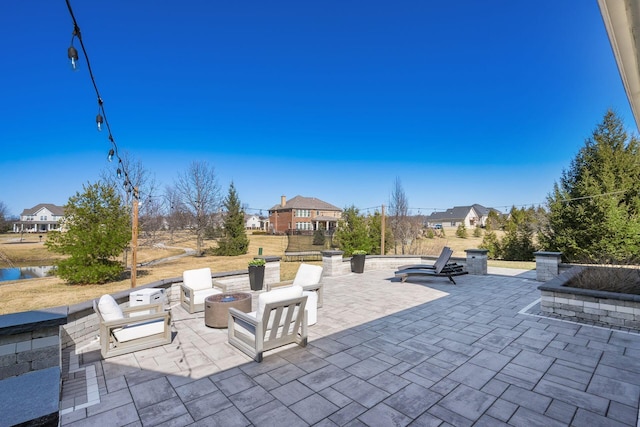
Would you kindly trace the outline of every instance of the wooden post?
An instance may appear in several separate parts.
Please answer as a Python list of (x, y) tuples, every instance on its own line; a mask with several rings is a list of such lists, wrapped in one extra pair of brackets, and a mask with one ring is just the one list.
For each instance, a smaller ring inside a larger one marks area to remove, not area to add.
[(137, 264), (137, 251), (138, 243), (137, 245), (138, 233), (138, 212), (139, 208), (138, 193), (138, 189), (139, 188), (135, 187), (133, 193), (133, 204), (132, 227), (132, 240), (131, 244), (132, 252), (131, 275), (131, 288), (136, 288)]
[(384, 204), (382, 204), (381, 211), (381, 254), (379, 255), (385, 255), (385, 208)]

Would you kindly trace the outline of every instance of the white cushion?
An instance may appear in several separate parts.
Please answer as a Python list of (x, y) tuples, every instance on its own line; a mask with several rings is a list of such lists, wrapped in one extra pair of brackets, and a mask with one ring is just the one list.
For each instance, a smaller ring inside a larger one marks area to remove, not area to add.
[(211, 269), (207, 267), (207, 268), (196, 269), (192, 270), (187, 270), (183, 272), (183, 282), (185, 286), (193, 290), (198, 290), (209, 289), (213, 287), (213, 283), (211, 275)]
[(307, 264), (302, 263), (299, 267), (294, 280), (293, 285), (305, 286), (320, 283), (321, 277), (323, 271), (323, 267), (315, 265)]
[(194, 304), (203, 304), (205, 300), (208, 296), (214, 295), (222, 293), (222, 291), (214, 288), (210, 288), (212, 289), (207, 289), (199, 290), (194, 292)]
[(124, 342), (149, 336), (164, 333), (164, 320), (156, 320), (134, 325), (128, 325), (125, 327), (113, 331), (113, 333), (119, 342)]
[(307, 301), (305, 306), (305, 310), (307, 313), (307, 325), (314, 325), (317, 321), (317, 312), (318, 296), (317, 292), (313, 291), (304, 291), (302, 295), (307, 296)]
[(121, 308), (115, 300), (111, 295), (106, 294), (99, 299), (98, 306), (100, 313), (105, 321), (109, 321), (123, 319), (124, 315)]
[(258, 298), (258, 305), (256, 315), (256, 319), (261, 319), (264, 312), (265, 306), (269, 303), (291, 299), (301, 297), (303, 290), (301, 286), (288, 286), (260, 294)]

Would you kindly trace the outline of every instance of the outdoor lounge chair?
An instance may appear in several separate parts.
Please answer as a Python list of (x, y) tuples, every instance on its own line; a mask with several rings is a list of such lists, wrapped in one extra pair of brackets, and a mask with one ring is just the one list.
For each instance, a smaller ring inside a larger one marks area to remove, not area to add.
[(277, 347), (292, 343), (296, 343), (303, 347), (307, 346), (307, 314), (305, 308), (307, 296), (303, 295), (303, 288), (297, 285), (274, 290), (260, 294), (258, 298), (258, 306), (255, 312), (245, 313), (233, 308), (229, 308), (228, 341), (232, 345), (251, 357), (258, 362), (262, 362), (263, 352)]
[(449, 247), (445, 246), (442, 250), (441, 253), (437, 259), (434, 264), (423, 264), (403, 265), (398, 267), (397, 270), (418, 269), (429, 269), (434, 270), (441, 266), (448, 264), (453, 252)]
[(204, 311), (204, 301), (206, 297), (224, 292), (222, 290), (216, 289), (214, 287), (210, 268), (201, 268), (199, 269), (187, 270), (183, 272), (183, 284), (181, 285), (180, 302), (183, 308), (191, 314), (197, 312)]
[(462, 266), (455, 263), (448, 263), (450, 257), (453, 252), (450, 248), (446, 247), (442, 250), (444, 255), (445, 251), (449, 255), (445, 257), (440, 256), (434, 265), (423, 268), (418, 267), (420, 266), (406, 266), (397, 270), (394, 275), (400, 278), (401, 282), (405, 282), (410, 276), (426, 276), (447, 277), (454, 285), (456, 283), (452, 276), (457, 276), (467, 274), (468, 272), (464, 270)]
[[(93, 307), (98, 317), (100, 332), (100, 344), (102, 357), (106, 358), (171, 343), (171, 331), (170, 326), (171, 316), (169, 311), (165, 311), (162, 303), (135, 306), (122, 309), (111, 295), (103, 295), (98, 302), (93, 301)], [(149, 314), (139, 314), (139, 312), (146, 312)]]

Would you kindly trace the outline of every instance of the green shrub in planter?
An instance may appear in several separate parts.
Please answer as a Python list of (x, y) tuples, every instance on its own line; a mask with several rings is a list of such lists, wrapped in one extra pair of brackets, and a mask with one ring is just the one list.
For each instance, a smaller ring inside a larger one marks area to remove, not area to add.
[(256, 291), (262, 290), (264, 281), (265, 269), (265, 265), (266, 263), (264, 259), (258, 258), (257, 259), (253, 259), (248, 262), (248, 269), (250, 285), (251, 290)]

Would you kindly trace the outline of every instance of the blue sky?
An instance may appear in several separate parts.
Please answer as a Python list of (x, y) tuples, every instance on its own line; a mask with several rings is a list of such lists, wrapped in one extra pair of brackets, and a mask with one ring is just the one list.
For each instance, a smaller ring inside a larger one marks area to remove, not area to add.
[[(280, 202), (280, 195), (317, 197), (342, 208), (353, 204), (362, 209), (387, 204), (396, 176), (401, 180), (411, 208), (423, 213), (474, 203), (500, 208), (541, 203), (609, 107), (620, 115), (631, 132), (636, 130), (596, 0), (462, 1), (458, 2), (350, 0), (298, 1), (137, 0), (71, 1), (118, 148), (141, 162), (162, 188), (172, 183), (194, 161), (205, 160), (215, 168), (224, 194), (233, 180), (244, 204), (263, 211)], [(82, 53), (80, 71), (71, 73), (66, 56), (73, 25), (64, 1), (24, 0), (0, 5), (0, 38), (5, 58), (0, 74), (0, 136), (3, 148), (0, 160), (0, 198), (14, 215), (41, 202), (63, 205), (73, 195), (116, 164), (107, 162), (108, 134), (95, 131), (97, 101)]]

